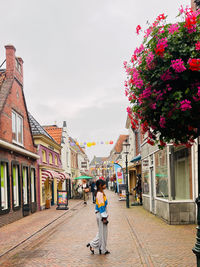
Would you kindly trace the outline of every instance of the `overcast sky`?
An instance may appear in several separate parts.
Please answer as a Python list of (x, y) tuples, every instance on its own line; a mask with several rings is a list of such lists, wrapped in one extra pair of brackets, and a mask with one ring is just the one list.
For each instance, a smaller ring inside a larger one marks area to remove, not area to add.
[[(1, 0), (0, 55), (0, 63), (5, 59), (4, 45), (13, 44), (16, 48), (16, 55), (22, 57), (24, 61), (24, 88), (28, 109), (41, 124), (52, 124), (56, 123), (61, 127), (63, 119), (67, 121), (69, 132), (72, 137), (77, 138), (79, 142), (106, 141), (112, 140), (115, 142), (120, 134), (126, 134), (125, 124), (126, 120), (126, 109), (128, 102), (124, 94), (124, 82), (125, 76), (123, 68), (123, 60), (129, 60), (136, 46), (141, 42), (134, 31), (137, 25), (145, 26), (147, 20), (152, 21), (160, 13), (167, 13), (170, 19), (174, 19), (181, 4), (190, 5), (190, 0), (169, 0), (165, 1), (159, 0), (65, 0)], [(99, 145), (86, 150), (90, 158), (94, 156), (107, 156), (112, 148), (112, 145)]]

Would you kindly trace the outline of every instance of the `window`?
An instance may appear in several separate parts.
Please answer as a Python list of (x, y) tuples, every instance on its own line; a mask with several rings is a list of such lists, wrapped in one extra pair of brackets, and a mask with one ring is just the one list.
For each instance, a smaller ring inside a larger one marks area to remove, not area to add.
[(55, 154), (55, 165), (58, 165), (58, 158)]
[(13, 204), (14, 208), (19, 207), (20, 205), (20, 180), (19, 169), (19, 165), (15, 164), (13, 164), (12, 167), (12, 177), (13, 193)]
[(35, 169), (33, 168), (31, 168), (31, 200), (32, 204), (34, 202), (36, 202), (35, 187)]
[(52, 164), (53, 162), (53, 158), (51, 153), (49, 153), (49, 164)]
[(66, 155), (66, 164), (68, 168), (69, 166), (69, 154), (67, 150)]
[(149, 194), (149, 184), (150, 180), (149, 175), (149, 162), (148, 158), (147, 158), (143, 160), (142, 163), (142, 185), (143, 193), (145, 194)]
[(172, 198), (173, 200), (177, 200), (192, 199), (192, 177), (191, 156), (191, 149), (180, 147), (182, 148), (177, 148), (171, 147), (171, 172), (172, 172), (171, 176), (172, 182), (171, 180), (172, 187), (171, 192), (172, 190)]
[(46, 151), (42, 150), (42, 161), (45, 162), (46, 162)]
[(167, 150), (166, 148), (164, 149), (159, 151), (155, 153), (155, 170), (156, 188), (156, 196), (159, 197), (167, 199), (168, 197), (168, 175), (167, 156)]
[(17, 113), (13, 111), (12, 112), (12, 137), (13, 141), (17, 142), (19, 144), (23, 144), (23, 118)]
[(8, 166), (8, 163), (4, 162), (0, 162), (0, 211), (3, 211), (8, 209), (9, 207), (9, 188), (8, 190), (9, 184)]
[(27, 167), (23, 167), (23, 178), (22, 176), (23, 184), (23, 204), (28, 204), (28, 169)]

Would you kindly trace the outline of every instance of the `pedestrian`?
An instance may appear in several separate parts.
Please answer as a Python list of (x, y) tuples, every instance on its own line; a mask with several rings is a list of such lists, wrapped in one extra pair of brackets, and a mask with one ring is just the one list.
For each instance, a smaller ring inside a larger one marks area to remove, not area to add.
[(107, 199), (104, 190), (106, 187), (106, 183), (104, 180), (100, 179), (96, 182), (97, 189), (96, 200), (96, 205), (95, 210), (98, 228), (98, 231), (96, 236), (91, 242), (87, 244), (87, 247), (90, 247), (90, 250), (93, 255), (94, 253), (94, 249), (99, 249), (99, 254), (106, 254), (104, 255), (111, 253), (106, 249), (107, 243), (107, 232), (108, 222), (107, 217), (108, 219), (107, 208)]
[(83, 194), (84, 204), (87, 204), (88, 197), (89, 187), (86, 181), (87, 180), (83, 180), (82, 182), (82, 186)]
[(137, 176), (137, 180), (135, 188), (132, 189), (135, 190), (137, 195), (138, 195), (140, 203), (141, 206), (142, 204), (142, 183), (141, 174), (138, 174)]
[(96, 184), (94, 180), (93, 180), (90, 186), (91, 186), (92, 198), (94, 205), (96, 202)]

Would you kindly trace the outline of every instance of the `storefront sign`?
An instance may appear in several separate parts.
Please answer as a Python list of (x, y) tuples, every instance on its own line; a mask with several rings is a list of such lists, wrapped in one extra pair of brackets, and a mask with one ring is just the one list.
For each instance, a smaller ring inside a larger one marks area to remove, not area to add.
[(117, 186), (117, 190), (119, 193), (119, 186), (120, 184), (124, 184), (124, 177), (123, 170), (121, 166), (122, 165), (120, 165), (116, 163), (114, 163), (114, 165), (116, 176)]
[(68, 195), (67, 191), (63, 190), (58, 190), (57, 193), (57, 206), (58, 204), (57, 209), (60, 210), (66, 210), (68, 209), (67, 205), (68, 207)]
[(119, 200), (126, 200), (126, 184), (119, 184)]

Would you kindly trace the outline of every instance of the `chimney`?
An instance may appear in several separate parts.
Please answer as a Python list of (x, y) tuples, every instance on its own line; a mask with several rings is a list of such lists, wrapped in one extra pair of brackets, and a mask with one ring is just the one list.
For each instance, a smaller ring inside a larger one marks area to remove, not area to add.
[(12, 79), (14, 77), (15, 67), (16, 62), (15, 55), (16, 50), (14, 46), (12, 45), (7, 45), (5, 46), (6, 52), (6, 76), (8, 79)]
[(6, 77), (9, 79), (13, 79), (14, 77), (15, 76), (22, 85), (23, 83), (23, 61), (21, 57), (16, 58), (15, 54), (16, 50), (14, 46), (12, 45), (7, 45), (5, 46), (6, 52)]

